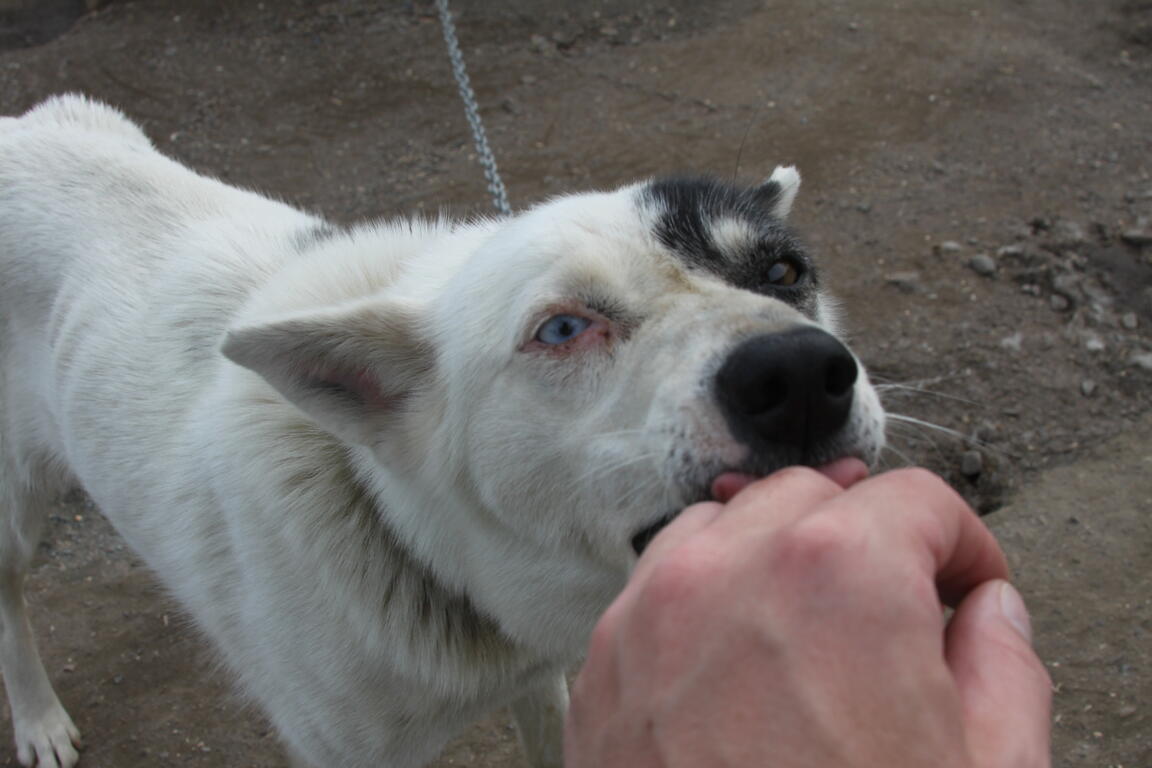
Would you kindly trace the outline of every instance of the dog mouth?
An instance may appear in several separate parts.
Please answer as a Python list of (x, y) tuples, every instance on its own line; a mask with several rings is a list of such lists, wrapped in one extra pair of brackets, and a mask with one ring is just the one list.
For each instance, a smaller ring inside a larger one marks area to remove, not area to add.
[(643, 552), (660, 531), (675, 519), (681, 510), (677, 510), (666, 514), (634, 534), (631, 540), (631, 545), (638, 558)]
[[(703, 501), (715, 501), (725, 504), (748, 485), (768, 474), (751, 474), (735, 471), (729, 471), (720, 474), (709, 483), (707, 488), (692, 494), (682, 507), (668, 512), (635, 533), (631, 539), (631, 546), (639, 558), (653, 539), (687, 507)], [(869, 472), (868, 466), (859, 456), (849, 455), (840, 459), (822, 464), (814, 468), (845, 488), (868, 476)]]
[(730, 471), (720, 474), (708, 484), (707, 488), (694, 492), (682, 507), (668, 512), (635, 533), (631, 539), (631, 544), (636, 555), (640, 556), (655, 537), (680, 514), (684, 508), (703, 501), (716, 501), (725, 503), (746, 486), (762, 476)]

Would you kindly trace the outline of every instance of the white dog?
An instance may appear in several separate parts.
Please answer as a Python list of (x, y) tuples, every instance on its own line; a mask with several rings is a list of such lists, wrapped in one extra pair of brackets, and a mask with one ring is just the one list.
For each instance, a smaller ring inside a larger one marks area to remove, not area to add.
[(840, 341), (810, 258), (782, 224), (800, 183), (793, 168), (780, 168), (754, 189), (702, 179), (657, 180), (607, 192), (562, 197), (510, 218), (466, 223), (403, 221), (340, 229), (285, 205), (196, 174), (159, 154), (140, 130), (114, 109), (69, 95), (0, 122), (0, 653), (21, 764), (68, 768), (77, 762), (78, 731), (59, 702), (37, 654), (20, 589), (55, 493), (80, 483), (208, 636), (248, 694), (262, 705), (299, 765), (407, 768), (424, 764), (460, 729), (490, 709), (511, 703), (531, 764), (558, 767), (566, 691), (562, 671), (581, 655), (592, 625), (624, 583), (641, 547), (678, 508), (710, 496), (712, 481), (727, 471), (763, 474), (790, 463), (816, 464), (849, 454), (873, 461), (882, 447), (884, 414), (862, 367)]

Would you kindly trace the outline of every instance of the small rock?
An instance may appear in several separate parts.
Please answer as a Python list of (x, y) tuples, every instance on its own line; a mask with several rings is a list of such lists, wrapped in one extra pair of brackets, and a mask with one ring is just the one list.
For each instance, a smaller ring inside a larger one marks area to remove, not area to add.
[(1152, 245), (1152, 230), (1146, 229), (1129, 229), (1121, 233), (1121, 239), (1129, 244), (1141, 247), (1145, 246)]
[(973, 450), (964, 452), (961, 456), (960, 465), (960, 473), (969, 478), (979, 476), (983, 468), (983, 459), (982, 454), (978, 451)]
[(1053, 236), (1062, 245), (1073, 247), (1081, 245), (1089, 239), (1082, 226), (1078, 222), (1067, 220), (1060, 220), (1053, 228)]
[(920, 273), (916, 271), (905, 271), (891, 273), (885, 276), (886, 282), (905, 293), (913, 293), (920, 289)]
[(1138, 711), (1136, 706), (1131, 705), (1124, 705), (1117, 710), (1117, 715), (1122, 718), (1127, 718), (1133, 716)]
[(119, 685), (123, 682), (124, 678), (123, 674), (116, 674), (112, 679), (113, 684)]
[(1133, 312), (1129, 312), (1122, 315), (1120, 319), (1121, 325), (1127, 330), (1136, 330), (1138, 327), (1138, 316)]
[(1033, 296), (1038, 296), (1041, 294), (1041, 290), (1039, 286), (1033, 283), (1025, 283), (1020, 286), (1021, 293)]
[(938, 247), (940, 253), (947, 255), (955, 255), (963, 250), (963, 246), (959, 243), (955, 241), (948, 240), (940, 243)]
[(1098, 386), (1094, 380), (1090, 379), (1084, 379), (1080, 385), (1080, 389), (1083, 396), (1088, 397), (1092, 397)]
[(872, 208), (872, 204), (867, 202), (861, 202), (856, 205), (856, 211), (866, 214), (871, 212)]
[(1085, 340), (1085, 348), (1090, 352), (1096, 353), (1104, 351), (1106, 348), (1106, 344), (1100, 337), (1093, 334), (1088, 334)]
[(1001, 347), (1007, 350), (1017, 352), (1021, 351), (1022, 346), (1023, 336), (1021, 332), (1017, 331), (1017, 332), (1009, 336), (1002, 338), (999, 343)]
[(1131, 364), (1146, 371), (1152, 372), (1152, 353), (1135, 353), (1130, 359)]
[(1017, 259), (1022, 257), (1025, 252), (1023, 246), (1016, 244), (1011, 244), (999, 248), (996, 253), (998, 258)]
[(989, 420), (983, 420), (976, 428), (973, 432), (973, 439), (982, 443), (987, 444), (999, 441), (1002, 437), (1002, 431), (999, 425)]
[(537, 82), (537, 78), (533, 75), (529, 74), (525, 74), (520, 76), (520, 82), (525, 85), (529, 85), (533, 84)]
[(1061, 312), (1068, 310), (1071, 304), (1066, 296), (1056, 293), (1049, 296), (1049, 302), (1052, 309), (1056, 311)]
[(1053, 290), (1070, 301), (1074, 301), (1079, 292), (1080, 279), (1075, 273), (1064, 273), (1056, 276), (1053, 280)]
[(572, 46), (579, 37), (581, 32), (580, 28), (575, 25), (570, 25), (554, 31), (551, 36), (552, 41), (558, 46), (562, 48), (567, 48)]
[(996, 263), (993, 258), (985, 254), (975, 254), (969, 261), (970, 268), (978, 274), (987, 277), (992, 276), (996, 271)]
[(537, 34), (532, 35), (530, 40), (533, 47), (538, 53), (546, 55), (551, 54), (554, 50), (552, 42), (543, 37), (544, 36)]
[(516, 101), (511, 98), (505, 98), (501, 103), (501, 108), (506, 112), (513, 115), (520, 115), (523, 111), (520, 105)]

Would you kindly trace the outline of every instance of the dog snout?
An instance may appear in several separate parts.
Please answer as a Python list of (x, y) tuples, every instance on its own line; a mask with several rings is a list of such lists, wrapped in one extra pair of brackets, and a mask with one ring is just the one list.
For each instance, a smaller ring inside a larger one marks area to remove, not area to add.
[(744, 341), (731, 352), (715, 377), (716, 397), (733, 436), (758, 452), (767, 451), (785, 456), (792, 461), (806, 462), (824, 444), (837, 434), (849, 417), (858, 370), (854, 357), (842, 343), (827, 332), (815, 327), (799, 327), (784, 332), (761, 335)]

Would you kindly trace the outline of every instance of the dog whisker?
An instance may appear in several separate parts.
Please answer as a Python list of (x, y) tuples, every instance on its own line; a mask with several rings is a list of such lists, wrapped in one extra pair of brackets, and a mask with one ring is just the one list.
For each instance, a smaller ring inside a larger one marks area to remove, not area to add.
[(920, 387), (902, 384), (888, 383), (874, 385), (875, 389), (881, 397), (895, 395), (925, 395), (958, 402), (973, 406), (980, 406), (977, 402), (958, 396), (937, 392)]
[(936, 431), (966, 441), (971, 438), (958, 431), (938, 424), (907, 415), (888, 412), (887, 417), (891, 421), (913, 425), (929, 430)]
[(609, 457), (613, 460), (593, 465), (590, 469), (571, 482), (573, 488), (577, 489), (589, 478), (599, 475), (604, 475), (605, 479), (615, 473), (646, 461), (651, 461), (657, 458), (659, 454), (655, 452), (649, 452), (636, 455), (617, 461), (615, 457)]

